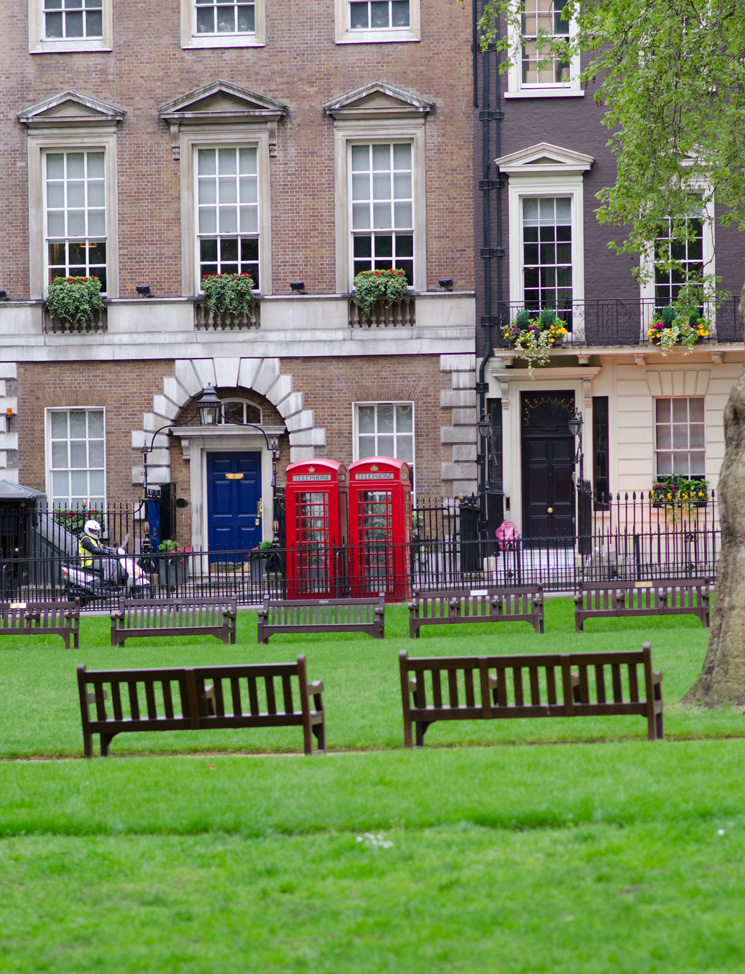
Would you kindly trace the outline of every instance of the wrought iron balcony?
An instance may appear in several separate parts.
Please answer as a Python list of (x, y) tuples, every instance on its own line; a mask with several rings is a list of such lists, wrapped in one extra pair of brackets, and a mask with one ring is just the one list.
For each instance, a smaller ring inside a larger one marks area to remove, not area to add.
[[(648, 330), (653, 321), (659, 316), (659, 308), (653, 299), (646, 300), (638, 299), (598, 299), (572, 302), (571, 306), (556, 309), (556, 313), (570, 331), (563, 344), (571, 347), (616, 346), (649, 346)], [(738, 320), (739, 297), (733, 297), (722, 303), (708, 319), (710, 324), (709, 337), (700, 341), (710, 344), (743, 343), (743, 333)], [(496, 332), (494, 346), (504, 348), (511, 347), (511, 342), (503, 338), (503, 330), (526, 305), (519, 303), (501, 303), (498, 308)]]

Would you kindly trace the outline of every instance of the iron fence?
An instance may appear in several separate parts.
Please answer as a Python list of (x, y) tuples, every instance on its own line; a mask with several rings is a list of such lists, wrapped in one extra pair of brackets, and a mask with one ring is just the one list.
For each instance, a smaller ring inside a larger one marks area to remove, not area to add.
[[(111, 542), (128, 536), (129, 561), (146, 573), (135, 595), (234, 598), (242, 605), (258, 604), (266, 597), (297, 598), (333, 598), (385, 594), (390, 601), (407, 601), (415, 589), (456, 588), (542, 584), (547, 592), (571, 592), (579, 581), (654, 580), (682, 577), (715, 578), (721, 543), (716, 497), (711, 493), (704, 500), (661, 502), (651, 494), (633, 493), (597, 499), (588, 534), (571, 538), (533, 537), (504, 542), (482, 537), (478, 498), (421, 499), (414, 513), (412, 541), (402, 545), (378, 539), (362, 546), (305, 544), (288, 548), (278, 545), (270, 549), (151, 552), (127, 509), (102, 512)], [(70, 570), (79, 570), (76, 534), (55, 513), (44, 510), (23, 515), (10, 524), (7, 516), (0, 517), (0, 599), (17, 601), (60, 598), (70, 593)], [(90, 608), (110, 609), (127, 593), (126, 586), (105, 583), (99, 574), (91, 585), (71, 589)], [(11, 535), (17, 542), (21, 533), (26, 541), (6, 546)]]

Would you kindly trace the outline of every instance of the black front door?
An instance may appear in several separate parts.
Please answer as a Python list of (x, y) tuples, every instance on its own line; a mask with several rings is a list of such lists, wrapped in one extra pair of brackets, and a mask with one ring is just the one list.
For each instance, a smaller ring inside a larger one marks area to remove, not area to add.
[(523, 393), (521, 404), (522, 456), (523, 538), (528, 539), (548, 538), (572, 544), (575, 532), (575, 495), (573, 482), (574, 460), (574, 439), (569, 431), (568, 423), (574, 412), (574, 395), (571, 391), (545, 393)]

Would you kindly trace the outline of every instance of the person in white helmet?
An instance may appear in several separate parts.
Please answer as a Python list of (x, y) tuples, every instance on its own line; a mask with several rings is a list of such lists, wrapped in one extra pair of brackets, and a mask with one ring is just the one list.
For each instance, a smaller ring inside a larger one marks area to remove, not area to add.
[[(83, 535), (79, 539), (78, 551), (81, 567), (87, 570), (100, 570), (100, 558), (108, 549), (100, 541), (102, 531), (100, 523), (96, 520), (91, 519), (85, 522)], [(98, 558), (98, 565), (94, 564)]]

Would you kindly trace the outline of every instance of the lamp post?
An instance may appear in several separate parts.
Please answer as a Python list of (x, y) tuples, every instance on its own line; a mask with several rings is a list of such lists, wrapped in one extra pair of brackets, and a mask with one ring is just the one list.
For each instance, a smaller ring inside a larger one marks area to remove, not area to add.
[(584, 480), (584, 458), (582, 436), (584, 421), (580, 410), (576, 410), (573, 416), (569, 421), (569, 430), (577, 442), (576, 453), (574, 459), (574, 466), (577, 473), (575, 480), (576, 492), (578, 553), (583, 556), (590, 553), (592, 544), (591, 533), (591, 485)]

